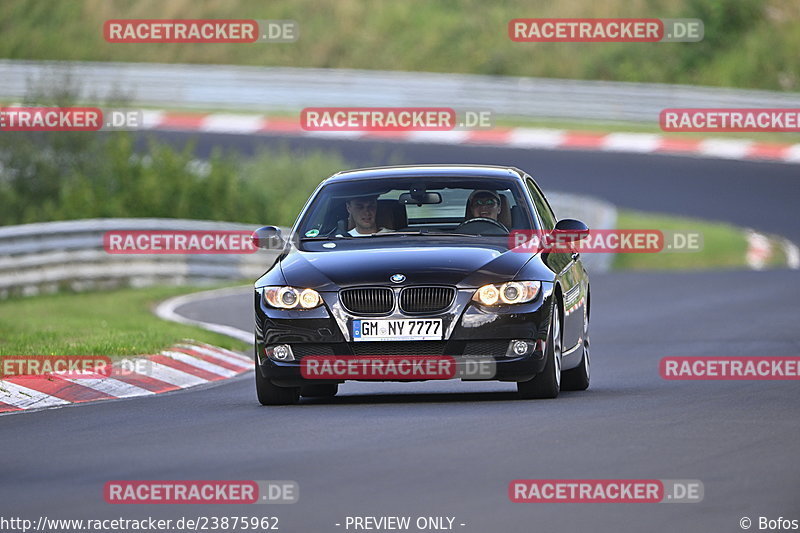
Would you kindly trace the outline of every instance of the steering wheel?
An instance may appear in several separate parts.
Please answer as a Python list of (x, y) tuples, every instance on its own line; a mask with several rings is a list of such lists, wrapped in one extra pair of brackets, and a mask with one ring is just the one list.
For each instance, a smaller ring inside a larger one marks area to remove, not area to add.
[[(468, 225), (477, 223), (490, 224), (502, 230), (506, 234), (510, 233), (508, 229), (504, 225), (498, 221), (494, 219), (486, 217), (476, 217), (464, 221), (456, 228), (456, 232), (457, 231), (461, 230)], [(482, 233), (481, 231), (477, 231), (478, 234)]]
[(342, 219), (343, 220), (338, 220), (336, 226), (324, 234), (320, 233), (320, 236), (330, 239), (333, 239), (337, 237), (351, 237), (348, 232), (347, 227), (347, 221)]

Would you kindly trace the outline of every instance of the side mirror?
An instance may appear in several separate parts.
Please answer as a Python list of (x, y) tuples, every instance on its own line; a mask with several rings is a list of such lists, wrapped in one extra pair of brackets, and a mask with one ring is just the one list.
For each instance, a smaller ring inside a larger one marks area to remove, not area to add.
[(254, 231), (251, 235), (251, 242), (255, 247), (263, 249), (278, 250), (283, 249), (285, 242), (281, 232), (280, 228), (273, 226), (264, 226)]
[(554, 232), (558, 235), (559, 239), (563, 239), (573, 243), (578, 242), (589, 235), (589, 229), (587, 225), (579, 220), (571, 219), (563, 219), (558, 221), (555, 227)]

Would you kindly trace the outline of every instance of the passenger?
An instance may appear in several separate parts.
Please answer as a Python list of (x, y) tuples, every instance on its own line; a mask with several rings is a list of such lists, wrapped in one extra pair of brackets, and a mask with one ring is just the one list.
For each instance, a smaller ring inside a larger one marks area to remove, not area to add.
[(501, 210), (500, 197), (496, 192), (488, 190), (477, 190), (470, 194), (468, 201), (468, 216), (467, 221), (471, 218), (489, 218), (497, 221)]

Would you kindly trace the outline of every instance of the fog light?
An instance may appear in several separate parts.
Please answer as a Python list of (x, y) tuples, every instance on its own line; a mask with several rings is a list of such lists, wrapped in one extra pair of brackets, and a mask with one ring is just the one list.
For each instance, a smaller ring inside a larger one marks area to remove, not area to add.
[(518, 357), (531, 354), (533, 351), (534, 345), (534, 341), (530, 340), (512, 340), (509, 345), (506, 355), (508, 357)]
[(294, 357), (290, 345), (277, 345), (275, 346), (265, 348), (265, 353), (267, 357), (273, 360), (280, 361), (293, 361)]

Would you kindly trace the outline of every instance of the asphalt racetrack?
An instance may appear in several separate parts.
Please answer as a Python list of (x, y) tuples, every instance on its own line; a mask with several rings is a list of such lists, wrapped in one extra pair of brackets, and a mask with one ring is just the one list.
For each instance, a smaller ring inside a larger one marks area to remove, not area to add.
[[(217, 385), (149, 398), (124, 400), (0, 417), (4, 514), (29, 518), (193, 517), (215, 515), (278, 516), (281, 531), (318, 533), (343, 531), (346, 516), (454, 516), (454, 530), (463, 532), (626, 531), (735, 532), (743, 516), (751, 518), (756, 531), (759, 517), (800, 519), (800, 387), (796, 381), (665, 381), (659, 377), (658, 362), (664, 356), (800, 355), (799, 272), (783, 270), (764, 272), (609, 273), (592, 275), (592, 385), (587, 392), (564, 393), (556, 400), (518, 401), (513, 384), (445, 382), (401, 384), (347, 383), (333, 400), (304, 400), (297, 406), (264, 408), (256, 402), (252, 374)], [(309, 146), (335, 146), (355, 166), (382, 152), (390, 163), (456, 162), (517, 165), (535, 175), (544, 189), (597, 195), (621, 206), (722, 220), (781, 234), (800, 242), (800, 224), (794, 207), (800, 195), (798, 166), (674, 157), (297, 139), (289, 141), (300, 153)], [(109, 505), (102, 500), (105, 481), (130, 479), (294, 480), (300, 484), (300, 501), (292, 505), (223, 506), (161, 505)], [(522, 478), (698, 479), (706, 492), (701, 503), (615, 504), (521, 504), (508, 501), (508, 482)], [(177, 309), (183, 315), (252, 330), (252, 293), (245, 287), (240, 295), (204, 300)], [(197, 148), (202, 155), (212, 145), (240, 146), (244, 151), (278, 139), (212, 135), (201, 138)], [(183, 134), (162, 134), (181, 141)]]

